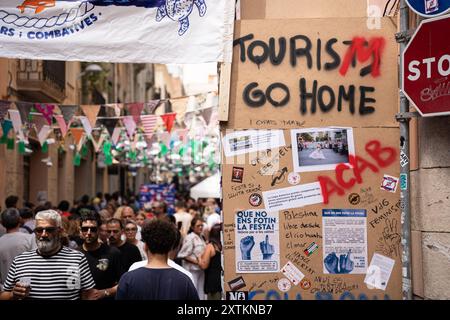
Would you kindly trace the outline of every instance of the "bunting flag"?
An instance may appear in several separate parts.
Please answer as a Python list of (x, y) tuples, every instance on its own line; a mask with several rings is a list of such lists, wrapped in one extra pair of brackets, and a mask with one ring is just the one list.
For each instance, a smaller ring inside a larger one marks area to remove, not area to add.
[(152, 137), (157, 124), (158, 117), (155, 115), (145, 115), (141, 116), (141, 121), (144, 129), (145, 135), (148, 140)]
[(181, 129), (177, 130), (177, 133), (180, 140), (183, 144), (186, 144), (188, 140), (187, 134), (188, 134), (189, 129)]
[(10, 109), (9, 112), (10, 118), (13, 124), (14, 129), (16, 136), (18, 136), (20, 141), (24, 141), (27, 139), (26, 138), (22, 129), (22, 122), (21, 118), (20, 111)]
[(63, 116), (61, 115), (54, 115), (54, 116), (61, 131), (63, 139), (66, 135), (68, 130), (68, 128)]
[(29, 116), (33, 108), (33, 103), (23, 102), (18, 101), (16, 102), (15, 103), (17, 108), (20, 114), (20, 116), (23, 122), (29, 122)]
[(60, 108), (61, 112), (66, 123), (68, 128), (70, 128), (70, 124), (72, 123), (73, 119), (79, 107), (78, 105), (61, 105)]
[(106, 128), (110, 136), (111, 137), (112, 137), (114, 129), (119, 120), (120, 119), (109, 118), (105, 118), (103, 119), (98, 119), (97, 121)]
[(160, 104), (160, 100), (151, 100), (145, 104), (145, 111), (149, 114), (153, 114), (156, 109), (159, 105)]
[(131, 116), (132, 115), (135, 122), (138, 126), (142, 111), (144, 107), (144, 103), (129, 103), (131, 104), (126, 104), (126, 107)]
[(187, 128), (190, 128), (194, 119), (196, 116), (195, 111), (190, 111), (192, 112), (186, 112), (184, 118), (184, 123)]
[(117, 145), (118, 141), (120, 137), (121, 132), (123, 128), (124, 127), (115, 127), (111, 138), (114, 145)]
[(52, 120), (55, 107), (54, 105), (50, 104), (36, 103), (34, 106), (36, 110), (42, 114), (46, 121), (47, 121), (48, 125), (52, 125)]
[(38, 138), (41, 145), (42, 147), (46, 142), (47, 138), (52, 129), (49, 125), (44, 125), (41, 129), (38, 134)]
[[(88, 137), (87, 136), (83, 134), (83, 133), (82, 131), (82, 135), (79, 142), (77, 143), (76, 148), (77, 152), (81, 153), (80, 152), (81, 150), (85, 144), (87, 138), (88, 140)], [(86, 156), (82, 154), (84, 153), (82, 153), (80, 154), (83, 156)]]
[(6, 116), (11, 105), (11, 102), (2, 100), (0, 100), (0, 123), (4, 121), (4, 119)]
[(90, 120), (88, 120), (88, 118), (84, 116), (80, 116), (79, 119), (80, 119), (84, 129), (88, 137), (90, 137), (92, 134), (92, 128)]
[(10, 131), (13, 127), (13, 125), (11, 121), (9, 120), (4, 120), (1, 124), (3, 133), (1, 139), (1, 143), (6, 143), (7, 141), (7, 137)]
[(43, 115), (39, 114), (35, 115), (33, 115), (31, 122), (31, 123), (35, 125), (36, 132), (39, 136), (39, 134), (44, 125), (48, 125), (48, 123), (46, 119)]
[(97, 119), (98, 114), (100, 110), (101, 105), (82, 105), (80, 106), (84, 114), (88, 119), (90, 123), (91, 127), (95, 127), (95, 126)]
[(122, 120), (126, 128), (127, 133), (130, 139), (131, 139), (136, 129), (136, 124), (133, 118), (133, 116), (124, 116)]
[(82, 137), (84, 132), (83, 133), (84, 129), (82, 128), (70, 128), (70, 131), (73, 137), (76, 146), (77, 145), (78, 145)]
[(169, 132), (164, 132), (160, 134), (160, 138), (161, 140), (168, 149), (170, 145), (171, 135)]
[(165, 114), (161, 115), (161, 117), (165, 125), (168, 132), (170, 133), (172, 129), (173, 124), (176, 117), (176, 113), (167, 113), (169, 114)]
[(91, 140), (93, 146), (96, 153), (98, 152), (104, 141), (105, 136), (102, 134), (102, 130), (97, 130), (100, 131), (100, 134), (97, 141), (95, 138), (95, 135), (92, 135), (90, 140)]
[[(104, 104), (106, 105), (102, 105), (101, 112), (100, 110), (99, 116), (114, 117), (120, 117), (121, 113), (121, 111), (123, 108), (123, 104)], [(104, 113), (102, 113), (102, 109), (104, 109)]]
[(207, 108), (200, 111), (201, 116), (202, 116), (205, 121), (207, 125), (209, 125), (211, 120), (214, 109), (211, 107), (209, 108)]

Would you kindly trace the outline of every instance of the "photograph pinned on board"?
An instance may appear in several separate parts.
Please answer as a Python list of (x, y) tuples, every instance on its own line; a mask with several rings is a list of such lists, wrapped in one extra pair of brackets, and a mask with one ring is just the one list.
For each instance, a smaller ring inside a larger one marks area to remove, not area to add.
[(352, 128), (340, 127), (327, 127), (325, 128), (319, 128), (299, 129), (291, 130), (292, 151), (294, 172), (308, 172), (317, 171), (334, 170), (337, 164), (344, 163), (349, 164), (349, 154), (355, 155), (353, 132)]
[(243, 180), (244, 168), (240, 167), (233, 167), (232, 172), (232, 176), (231, 181), (233, 182), (242, 183)]

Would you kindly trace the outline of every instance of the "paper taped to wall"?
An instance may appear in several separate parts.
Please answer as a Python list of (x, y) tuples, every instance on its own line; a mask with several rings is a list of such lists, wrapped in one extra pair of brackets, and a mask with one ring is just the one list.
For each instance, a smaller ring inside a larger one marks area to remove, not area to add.
[(317, 181), (313, 183), (304, 184), (291, 187), (285, 188), (268, 191), (263, 192), (263, 197), (265, 209), (270, 211), (288, 209), (301, 207), (314, 204), (322, 203), (323, 201), (320, 185)]

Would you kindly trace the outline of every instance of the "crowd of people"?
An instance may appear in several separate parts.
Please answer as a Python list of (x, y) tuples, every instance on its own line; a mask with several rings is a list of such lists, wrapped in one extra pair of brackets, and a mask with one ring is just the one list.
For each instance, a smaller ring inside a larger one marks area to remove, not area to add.
[(29, 202), (20, 207), (18, 196), (9, 196), (5, 201), (6, 208), (1, 212), (0, 239), (0, 300), (23, 299), (83, 299), (96, 300), (100, 299), (135, 300), (218, 300), (222, 299), (221, 222), (220, 207), (215, 199), (201, 199), (196, 202), (193, 198), (178, 196), (175, 205), (175, 213), (169, 213), (167, 202), (155, 200), (140, 207), (135, 196), (123, 197), (117, 192), (111, 195), (99, 193), (93, 198), (86, 195), (72, 205), (67, 201), (61, 201), (56, 207), (49, 202), (36, 206)]

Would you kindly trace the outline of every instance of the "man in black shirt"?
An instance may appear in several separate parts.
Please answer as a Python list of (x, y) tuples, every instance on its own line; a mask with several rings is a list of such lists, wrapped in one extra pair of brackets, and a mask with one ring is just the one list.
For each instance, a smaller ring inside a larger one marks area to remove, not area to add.
[(165, 220), (153, 219), (145, 224), (142, 230), (142, 238), (145, 242), (145, 247), (149, 258), (146, 266), (126, 273), (122, 277), (119, 283), (116, 300), (199, 300), (197, 291), (188, 276), (168, 265), (168, 254), (174, 246), (177, 230), (173, 224)]
[(108, 239), (110, 245), (117, 248), (121, 253), (121, 258), (122, 262), (123, 272), (127, 271), (134, 262), (143, 261), (139, 249), (135, 245), (128, 243), (122, 239), (123, 231), (123, 225), (120, 219), (111, 218), (107, 222), (107, 230), (109, 238)]
[(89, 213), (82, 214), (80, 222), (81, 226), (81, 238), (84, 240), (80, 250), (85, 254), (93, 277), (96, 285), (94, 289), (98, 289), (96, 297), (98, 299), (114, 298), (117, 290), (117, 285), (123, 272), (121, 257), (121, 253), (117, 248), (109, 246), (99, 240), (99, 229), (102, 223), (102, 221), (98, 213), (92, 211)]

